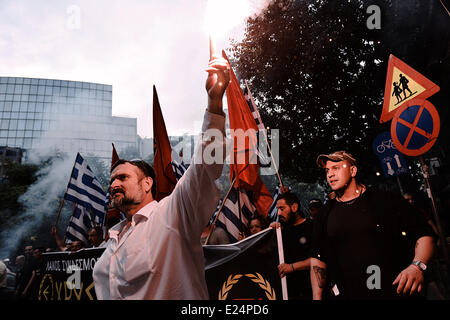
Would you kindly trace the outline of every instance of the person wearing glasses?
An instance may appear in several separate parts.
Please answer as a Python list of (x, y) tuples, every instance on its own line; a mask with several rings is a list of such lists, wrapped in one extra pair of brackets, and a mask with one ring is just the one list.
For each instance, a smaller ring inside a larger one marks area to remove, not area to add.
[[(200, 240), (202, 232), (215, 210), (220, 197), (220, 191), (214, 182), (221, 176), (224, 161), (204, 161), (206, 150), (221, 148), (225, 150), (225, 115), (222, 109), (222, 99), (230, 79), (228, 62), (224, 59), (213, 55), (206, 70), (209, 74), (206, 81), (206, 89), (208, 96), (208, 105), (204, 116), (202, 134), (191, 164), (170, 195), (157, 202), (155, 198), (155, 173), (152, 167), (142, 160), (119, 160), (111, 167), (111, 196), (114, 207), (125, 213), (128, 218), (110, 229), (105, 251), (96, 263), (93, 274), (97, 299), (122, 299), (141, 300), (146, 299), (169, 300), (192, 300), (209, 299), (204, 273), (204, 258)], [(220, 139), (216, 132), (221, 133)], [(209, 134), (213, 130), (212, 138)]]

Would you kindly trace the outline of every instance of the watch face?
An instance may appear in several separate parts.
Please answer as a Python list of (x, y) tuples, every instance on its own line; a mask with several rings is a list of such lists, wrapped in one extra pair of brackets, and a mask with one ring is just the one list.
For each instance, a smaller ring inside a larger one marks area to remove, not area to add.
[(428, 268), (427, 267), (423, 262), (419, 261), (414, 261), (413, 264), (420, 268), (423, 272), (424, 271)]

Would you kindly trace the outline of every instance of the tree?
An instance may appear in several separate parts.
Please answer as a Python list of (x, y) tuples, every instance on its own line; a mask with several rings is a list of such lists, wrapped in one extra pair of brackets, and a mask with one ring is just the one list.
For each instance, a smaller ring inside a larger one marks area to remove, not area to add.
[[(372, 142), (378, 133), (390, 130), (389, 124), (380, 125), (378, 121), (382, 107), (388, 55), (395, 52), (402, 59), (403, 47), (414, 49), (423, 48), (425, 44), (436, 46), (442, 37), (437, 36), (438, 29), (421, 27), (421, 31), (401, 29), (405, 25), (411, 25), (410, 19), (422, 24), (421, 19), (413, 19), (407, 14), (395, 15), (391, 12), (408, 12), (416, 17), (425, 13), (429, 21), (437, 9), (425, 3), (414, 1), (391, 4), (385, 1), (377, 1), (383, 10), (381, 30), (371, 30), (366, 27), (368, 1), (295, 0), (282, 0), (271, 3), (261, 15), (248, 20), (244, 39), (240, 42), (234, 42), (231, 51), (232, 65), (241, 80), (247, 79), (266, 126), (280, 129), (280, 170), (282, 174), (304, 182), (315, 182), (323, 175), (314, 163), (318, 154), (347, 149), (358, 159), (361, 178), (368, 183), (380, 183), (375, 174), (380, 169), (378, 160), (371, 150)], [(411, 56), (422, 56), (419, 50), (406, 53), (411, 61), (423, 65), (422, 58), (412, 59)], [(432, 32), (434, 41), (426, 40)], [(436, 64), (436, 54), (429, 58)], [(448, 29), (443, 39), (448, 42)], [(392, 25), (396, 30), (387, 29)]]

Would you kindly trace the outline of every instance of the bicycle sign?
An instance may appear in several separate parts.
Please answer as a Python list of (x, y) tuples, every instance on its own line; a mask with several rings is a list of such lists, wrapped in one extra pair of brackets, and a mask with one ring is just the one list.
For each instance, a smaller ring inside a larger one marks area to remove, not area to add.
[(372, 147), (374, 152), (379, 158), (381, 166), (386, 177), (394, 176), (405, 173), (408, 171), (406, 162), (403, 156), (397, 149), (391, 137), (391, 132), (383, 132), (376, 137), (373, 143)]
[(398, 149), (395, 146), (391, 138), (390, 140), (386, 140), (381, 142), (381, 144), (376, 147), (376, 149), (379, 154), (383, 154), (386, 150), (387, 149)]
[(375, 154), (380, 157), (383, 156), (392, 155), (396, 153), (398, 153), (397, 149), (391, 137), (391, 136), (390, 132), (384, 132), (380, 134), (375, 138), (375, 139), (372, 146)]

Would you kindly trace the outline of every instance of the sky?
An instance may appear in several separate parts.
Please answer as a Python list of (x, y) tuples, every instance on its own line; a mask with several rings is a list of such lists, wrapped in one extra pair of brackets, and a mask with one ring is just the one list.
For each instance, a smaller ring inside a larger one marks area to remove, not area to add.
[[(91, 82), (113, 85), (112, 115), (137, 118), (137, 132), (142, 137), (152, 137), (152, 85), (156, 86), (160, 103), (169, 135), (196, 134), (200, 126), (207, 100), (205, 88), (206, 68), (209, 57), (209, 44), (205, 24), (207, 0), (43, 0), (0, 0), (0, 76), (27, 77)], [(229, 47), (229, 38), (242, 39), (245, 27), (245, 20), (242, 16), (228, 31), (217, 38), (218, 50)]]

